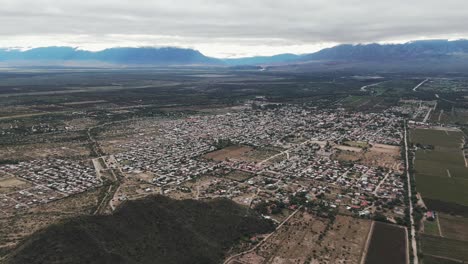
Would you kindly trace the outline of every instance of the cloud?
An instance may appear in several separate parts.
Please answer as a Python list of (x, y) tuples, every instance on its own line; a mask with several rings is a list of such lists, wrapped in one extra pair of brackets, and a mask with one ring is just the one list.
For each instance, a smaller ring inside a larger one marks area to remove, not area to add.
[(314, 51), (320, 48), (338, 43), (361, 43), (432, 38), (462, 38), (468, 36), (468, 17), (465, 12), (468, 8), (468, 1), (462, 0), (394, 0), (390, 1), (358, 0), (233, 0), (226, 1), (212, 0), (144, 0), (135, 1), (112, 0), (0, 0), (0, 46), (21, 46), (68, 45), (91, 49), (99, 49), (115, 46), (176, 46), (197, 48), (207, 55), (216, 56), (241, 56), (287, 52), (301, 53)]

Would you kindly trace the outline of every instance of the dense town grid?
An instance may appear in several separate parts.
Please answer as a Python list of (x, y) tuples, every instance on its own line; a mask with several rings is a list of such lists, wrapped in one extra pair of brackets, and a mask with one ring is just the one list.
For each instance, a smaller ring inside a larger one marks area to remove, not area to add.
[[(379, 113), (363, 113), (349, 112), (343, 109), (324, 110), (290, 105), (263, 109), (251, 109), (216, 115), (196, 115), (178, 119), (163, 119), (151, 124), (158, 132), (148, 135), (137, 135), (135, 139), (118, 146), (121, 151), (109, 157), (127, 178), (144, 172), (154, 176), (149, 181), (164, 194), (180, 191), (185, 182), (207, 175), (221, 175), (234, 171), (244, 172), (251, 176), (245, 181), (228, 181), (222, 178), (214, 179), (207, 185), (198, 187), (197, 198), (227, 197), (251, 206), (265, 200), (275, 200), (288, 204), (292, 194), (306, 193), (308, 199), (323, 198), (328, 206), (335, 208), (340, 206), (357, 215), (364, 216), (372, 215), (377, 207), (403, 197), (404, 191), (401, 162), (390, 168), (344, 163), (332, 158), (338, 146), (347, 141), (351, 141), (400, 146), (403, 138), (403, 119), (399, 116), (404, 109), (393, 108)], [(15, 165), (1, 165), (0, 173), (13, 175), (32, 183), (32, 188), (2, 195), (0, 210), (17, 209), (51, 201), (88, 190), (103, 185), (98, 168), (94, 169), (91, 161), (67, 161), (59, 159), (23, 161)], [(236, 146), (246, 146), (257, 149), (274, 148), (278, 152), (262, 159), (226, 158), (220, 160), (205, 158), (205, 154), (215, 151), (220, 141)], [(391, 221), (394, 216), (403, 216), (404, 205), (394, 207), (393, 214), (387, 216)], [(122, 193), (119, 199), (127, 199)]]

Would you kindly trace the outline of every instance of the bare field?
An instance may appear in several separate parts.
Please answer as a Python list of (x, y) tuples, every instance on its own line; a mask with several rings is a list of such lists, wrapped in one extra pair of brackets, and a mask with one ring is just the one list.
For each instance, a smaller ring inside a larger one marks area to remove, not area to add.
[(4, 194), (13, 192), (21, 190), (30, 187), (34, 186), (33, 185), (25, 181), (19, 179), (15, 177), (8, 177), (4, 178), (0, 178), (0, 194)]
[(234, 170), (225, 175), (224, 177), (237, 181), (241, 181), (241, 182), (246, 180), (254, 176), (254, 174), (247, 172), (238, 170)]
[(34, 207), (26, 211), (20, 211), (13, 216), (9, 214), (5, 215), (0, 215), (0, 252), (4, 252), (2, 249), (12, 248), (24, 238), (29, 235), (56, 222), (66, 218), (77, 217), (75, 216), (82, 215), (91, 214), (94, 210), (101, 192), (102, 188), (99, 188), (94, 190), (69, 197), (53, 202)]
[(348, 146), (339, 145), (335, 147), (335, 148), (346, 151), (359, 153), (360, 151), (361, 153), (362, 149), (358, 147)]
[(305, 212), (298, 212), (283, 226), (267, 239), (267, 241), (254, 251), (239, 257), (229, 263), (247, 263), (251, 264), (270, 263), (280, 264), (299, 263), (359, 263), (365, 243), (366, 237), (370, 227), (370, 221), (361, 220), (345, 216), (337, 216), (335, 222), (331, 224), (329, 219), (320, 218)]
[(40, 159), (54, 157), (59, 157), (68, 158), (88, 156), (90, 155), (90, 151), (88, 147), (84, 144), (72, 143), (37, 143), (39, 144), (34, 144), (11, 146), (4, 146), (0, 147), (0, 160), (21, 160)]
[(400, 147), (396, 146), (381, 144), (372, 144), (371, 148), (364, 150), (357, 147), (341, 146), (335, 147), (340, 150), (338, 150), (335, 158), (342, 161), (347, 161), (358, 162), (364, 165), (371, 166), (379, 166), (394, 170), (398, 169), (400, 162)]
[(253, 150), (253, 148), (248, 146), (230, 146), (225, 148), (208, 153), (204, 155), (204, 158), (208, 159), (212, 159), (216, 161), (223, 161), (227, 159), (232, 159), (241, 160), (245, 157), (246, 153), (247, 153)]

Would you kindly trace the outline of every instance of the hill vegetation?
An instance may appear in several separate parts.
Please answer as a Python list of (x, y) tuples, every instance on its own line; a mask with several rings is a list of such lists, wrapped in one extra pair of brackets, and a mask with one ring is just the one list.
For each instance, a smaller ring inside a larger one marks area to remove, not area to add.
[(7, 263), (127, 263), (177, 264), (190, 263), (220, 263), (228, 250), (241, 239), (257, 233), (266, 233), (272, 231), (274, 226), (271, 222), (261, 218), (250, 210), (242, 207), (227, 199), (218, 199), (207, 202), (191, 200), (180, 201), (161, 196), (157, 196), (135, 201), (128, 201), (112, 215), (98, 216), (85, 216), (68, 220), (59, 224), (51, 226), (33, 235), (18, 247), (7, 259)]

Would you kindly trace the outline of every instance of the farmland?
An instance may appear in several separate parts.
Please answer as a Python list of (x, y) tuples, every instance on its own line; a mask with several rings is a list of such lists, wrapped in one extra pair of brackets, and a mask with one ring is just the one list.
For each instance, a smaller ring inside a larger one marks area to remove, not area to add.
[(453, 260), (452, 260), (444, 258), (439, 258), (428, 255), (424, 256), (424, 264), (457, 264), (461, 262)]
[[(465, 167), (465, 161), (461, 149), (463, 141), (463, 135), (460, 131), (455, 131), (428, 129), (413, 129), (411, 132), (411, 139), (414, 145), (418, 148), (415, 154), (416, 157), (414, 167), (416, 175), (417, 187), (418, 191), (423, 194), (423, 198), (431, 200), (439, 200), (443, 202), (454, 203), (462, 205), (468, 205), (468, 198), (467, 194), (468, 186), (468, 168)], [(432, 208), (436, 210), (441, 208)]]
[(444, 258), (444, 257), (462, 261), (468, 261), (468, 251), (466, 250), (468, 247), (468, 241), (464, 241), (428, 235), (421, 235), (422, 249), (425, 254), (435, 257)]
[(439, 236), (440, 234), (440, 232), (437, 221), (425, 221), (424, 224), (424, 233), (427, 234), (435, 236)]
[(369, 246), (365, 263), (368, 264), (402, 264), (406, 263), (407, 255), (407, 243), (406, 232), (404, 228), (397, 226), (379, 222), (375, 222), (373, 231)]
[(460, 240), (468, 241), (468, 218), (467, 218), (440, 213), (439, 216), (439, 220), (441, 227), (443, 236), (448, 238)]

